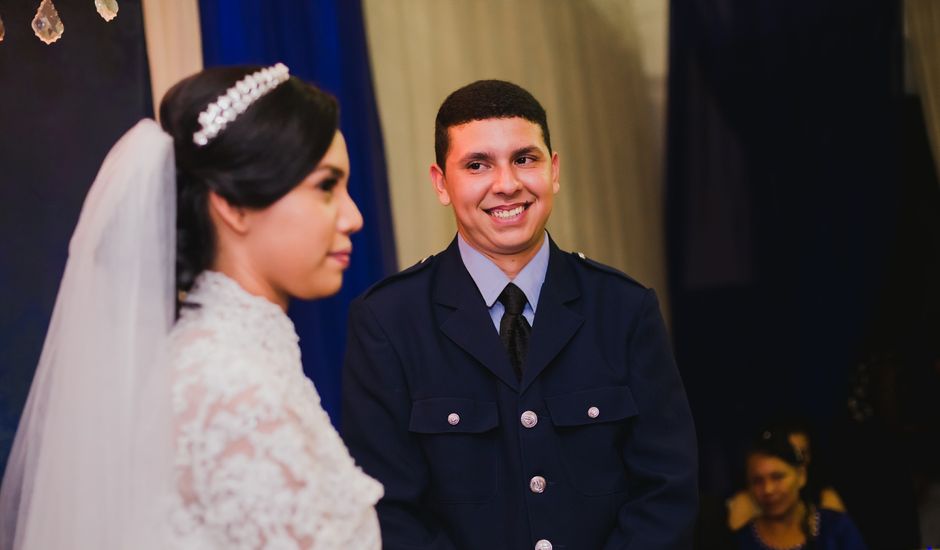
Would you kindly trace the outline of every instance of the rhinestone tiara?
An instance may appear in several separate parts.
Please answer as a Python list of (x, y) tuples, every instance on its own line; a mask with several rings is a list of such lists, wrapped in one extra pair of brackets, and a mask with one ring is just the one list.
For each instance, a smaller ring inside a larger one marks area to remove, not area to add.
[(288, 67), (282, 63), (278, 63), (272, 66), (262, 69), (246, 76), (211, 103), (197, 117), (201, 129), (193, 134), (193, 142), (200, 147), (204, 146), (217, 136), (229, 123), (233, 121), (258, 99), (271, 91), (290, 78)]

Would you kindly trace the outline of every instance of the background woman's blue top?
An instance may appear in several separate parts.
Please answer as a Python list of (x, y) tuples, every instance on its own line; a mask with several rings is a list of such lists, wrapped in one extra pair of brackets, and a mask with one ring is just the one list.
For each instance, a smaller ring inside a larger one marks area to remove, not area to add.
[[(820, 522), (819, 535), (815, 542), (815, 550), (868, 550), (860, 533), (848, 515), (830, 510), (820, 509)], [(757, 537), (753, 527), (754, 519), (734, 534), (735, 545), (738, 550), (766, 550), (771, 547), (762, 543)], [(806, 548), (805, 544), (799, 548)]]

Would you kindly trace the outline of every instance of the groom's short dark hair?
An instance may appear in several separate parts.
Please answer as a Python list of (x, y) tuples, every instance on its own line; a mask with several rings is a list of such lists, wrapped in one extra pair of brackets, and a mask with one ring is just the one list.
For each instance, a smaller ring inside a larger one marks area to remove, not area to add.
[(436, 162), (443, 171), (449, 146), (448, 128), (473, 121), (497, 118), (522, 118), (540, 126), (546, 147), (552, 152), (546, 112), (540, 103), (527, 90), (513, 83), (501, 80), (479, 80), (460, 88), (449, 95), (440, 106), (435, 123), (435, 148)]

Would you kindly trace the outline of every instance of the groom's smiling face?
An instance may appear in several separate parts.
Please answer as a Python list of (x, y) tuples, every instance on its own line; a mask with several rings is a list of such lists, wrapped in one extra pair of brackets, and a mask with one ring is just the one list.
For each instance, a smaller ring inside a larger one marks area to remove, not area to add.
[(558, 155), (549, 151), (539, 125), (520, 117), (477, 120), (450, 127), (448, 131), (449, 143), (444, 170), (436, 164), (432, 169), (432, 179), (440, 202), (453, 207), (459, 233), (471, 246), (491, 258), (524, 254), (532, 251), (541, 245), (544, 229), (551, 212), (554, 195), (559, 191), (559, 166)]

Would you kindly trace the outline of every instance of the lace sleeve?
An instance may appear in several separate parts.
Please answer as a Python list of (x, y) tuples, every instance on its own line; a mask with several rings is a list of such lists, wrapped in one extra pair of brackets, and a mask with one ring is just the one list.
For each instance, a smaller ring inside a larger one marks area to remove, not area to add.
[(322, 407), (314, 384), (304, 376), (297, 336), (289, 319), (278, 306), (243, 291), (236, 283), (217, 273), (203, 272), (188, 296), (202, 307), (185, 311), (171, 333), (170, 353), (173, 375), (173, 404), (175, 432), (175, 484), (169, 516), (173, 550), (221, 548), (237, 550), (378, 550), (381, 546), (380, 531), (374, 506), (382, 494), (382, 486), (358, 469)]
[(316, 547), (317, 531), (329, 514), (327, 504), (317, 501), (318, 493), (314, 449), (296, 414), (284, 406), (277, 383), (254, 375), (237, 361), (225, 363), (224, 369), (194, 369), (176, 386), (177, 436), (177, 475), (180, 506), (173, 522), (176, 530), (192, 543), (194, 533), (201, 533), (202, 544), (220, 548), (269, 549), (311, 549)]

